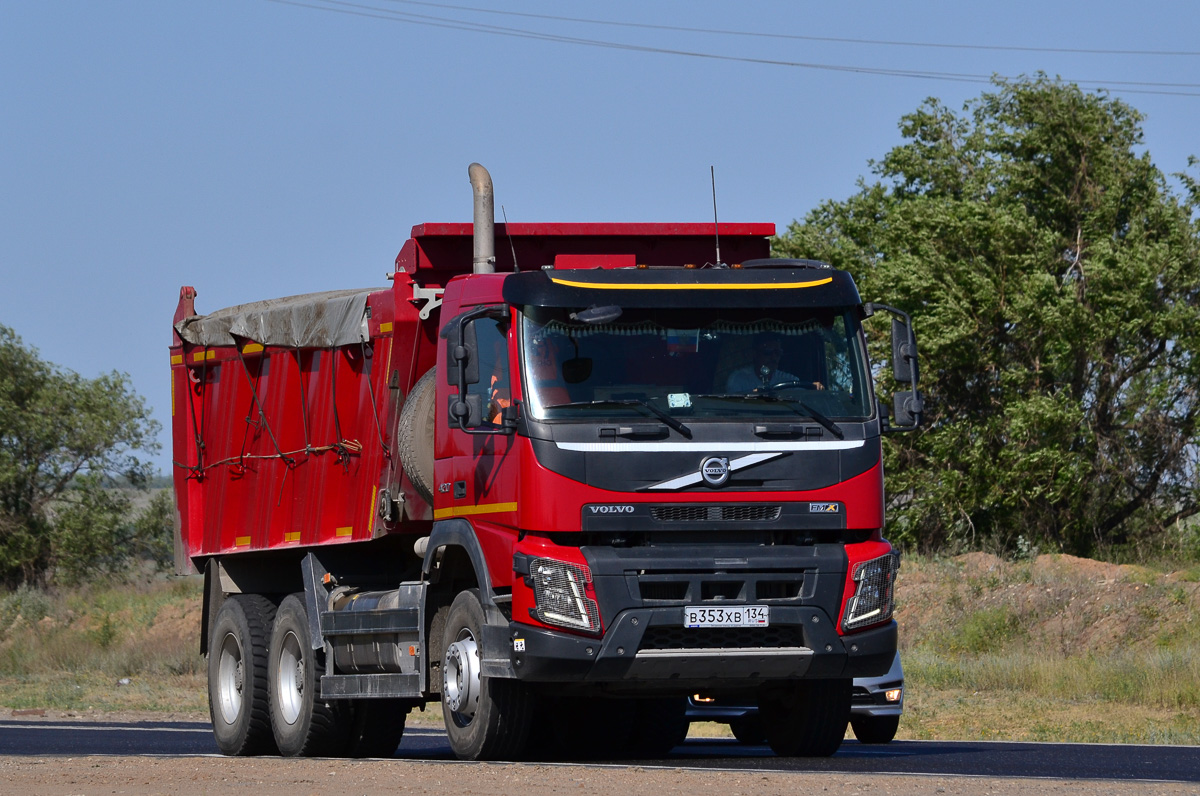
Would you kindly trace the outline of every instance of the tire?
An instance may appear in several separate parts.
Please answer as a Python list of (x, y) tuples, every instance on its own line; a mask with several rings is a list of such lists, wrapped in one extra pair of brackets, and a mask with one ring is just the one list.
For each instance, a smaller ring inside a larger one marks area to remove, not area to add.
[(274, 603), (261, 595), (238, 594), (229, 597), (223, 602), (214, 620), (208, 657), (208, 681), (210, 713), (215, 739), (222, 754), (235, 756), (274, 754), (276, 750), (269, 717), (268, 652), (270, 633), (276, 609)]
[(349, 740), (346, 716), (348, 704), (319, 700), (320, 679), (324, 672), (324, 652), (311, 647), (307, 613), (302, 595), (294, 594), (284, 599), (276, 613), (269, 649), (268, 670), (271, 727), (277, 747), (284, 756), (336, 756), (343, 753)]
[(415, 384), (406, 399), (401, 410), (397, 426), (398, 449), (403, 470), (418, 493), (429, 505), (433, 505), (432, 491), (434, 462), (435, 405), (436, 391), (436, 368), (431, 368)]
[(686, 717), (687, 703), (684, 698), (666, 699), (651, 699), (638, 699), (634, 703), (633, 752), (637, 757), (658, 758), (665, 757), (686, 739), (691, 724)]
[(852, 717), (850, 723), (855, 736), (860, 743), (867, 744), (883, 744), (891, 742), (895, 737), (898, 727), (900, 717), (896, 715), (885, 715), (883, 716), (866, 716)]
[(848, 679), (832, 680), (810, 680), (765, 690), (760, 697), (760, 714), (766, 739), (772, 750), (779, 756), (827, 757), (833, 755), (840, 746), (845, 735), (849, 718), (852, 682)]
[(756, 715), (751, 715), (731, 720), (729, 725), (736, 740), (745, 745), (761, 745), (765, 743), (766, 737), (760, 717)]
[(442, 645), (442, 708), (449, 742), (457, 757), (466, 760), (515, 760), (524, 749), (530, 730), (533, 702), (523, 683), (515, 680), (485, 677), (480, 674), (482, 631), (485, 621), (478, 590), (472, 589), (460, 593), (453, 602), (446, 619)]
[(527, 747), (526, 760), (550, 761), (619, 760), (635, 757), (635, 707), (631, 700), (572, 695), (557, 695), (537, 699)]
[(348, 756), (358, 758), (391, 758), (402, 740), (406, 720), (410, 707), (406, 701), (393, 699), (365, 699), (358, 701), (354, 708), (354, 717), (347, 750)]

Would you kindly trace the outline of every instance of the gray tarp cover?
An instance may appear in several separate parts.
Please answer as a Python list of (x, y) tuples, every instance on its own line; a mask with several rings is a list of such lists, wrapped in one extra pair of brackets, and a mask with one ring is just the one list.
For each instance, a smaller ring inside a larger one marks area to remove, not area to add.
[(366, 311), (367, 296), (381, 288), (366, 289), (333, 291), (274, 299), (235, 306), (206, 315), (189, 317), (176, 324), (176, 329), (182, 338), (193, 345), (216, 346), (235, 345), (235, 337), (251, 340), (260, 344), (296, 348), (326, 348), (359, 343), (369, 339)]

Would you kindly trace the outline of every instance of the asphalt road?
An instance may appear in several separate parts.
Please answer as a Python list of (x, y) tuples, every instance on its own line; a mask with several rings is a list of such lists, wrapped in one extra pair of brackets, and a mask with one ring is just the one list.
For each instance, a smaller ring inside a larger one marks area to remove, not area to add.
[[(696, 769), (730, 769), (775, 771), (846, 772), (1115, 780), (1143, 780), (1200, 782), (1200, 747), (986, 742), (896, 741), (886, 745), (870, 746), (847, 740), (832, 759), (777, 758), (764, 746), (746, 746), (720, 739), (691, 739), (660, 761), (637, 761), (637, 765), (660, 765)], [(185, 756), (218, 754), (207, 722), (152, 722), (125, 724), (12, 719), (0, 721), (0, 755), (28, 756), (137, 755)], [(419, 760), (454, 759), (442, 731), (433, 728), (417, 727), (408, 729), (395, 757)]]

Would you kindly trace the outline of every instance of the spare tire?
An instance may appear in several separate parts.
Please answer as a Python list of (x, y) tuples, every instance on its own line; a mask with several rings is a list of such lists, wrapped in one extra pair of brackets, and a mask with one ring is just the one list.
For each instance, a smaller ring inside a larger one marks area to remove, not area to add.
[(406, 399), (399, 416), (397, 428), (398, 449), (403, 470), (418, 493), (429, 505), (433, 506), (432, 491), (434, 464), (435, 406), (436, 390), (436, 368), (431, 368), (415, 384)]

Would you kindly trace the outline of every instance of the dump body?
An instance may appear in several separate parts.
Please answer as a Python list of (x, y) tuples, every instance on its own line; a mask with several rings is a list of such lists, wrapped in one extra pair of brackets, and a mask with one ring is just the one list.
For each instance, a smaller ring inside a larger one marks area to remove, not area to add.
[[(773, 224), (721, 224), (722, 264), (713, 264), (712, 224), (497, 225), (494, 250), (472, 239), (472, 224), (418, 225), (397, 257), (392, 287), (296, 296), (197, 315), (193, 288), (182, 289), (171, 348), (179, 568), (206, 572), (203, 649), (209, 653), (214, 729), (221, 750), (237, 755), (268, 741), (232, 704), (303, 704), (300, 714), (271, 718), (277, 748), (333, 751), (309, 735), (342, 726), (332, 710), (354, 726), (380, 724), (375, 752), (399, 739), (404, 711), (440, 697), (455, 753), (473, 759), (522, 754), (536, 712), (564, 700), (599, 723), (617, 704), (654, 732), (634, 744), (657, 749), (678, 734), (686, 696), (700, 691), (757, 703), (779, 753), (832, 754), (849, 714), (850, 678), (886, 673), (897, 649), (892, 590), (898, 559), (882, 535), (884, 516), (880, 438), (887, 424), (875, 401), (861, 320), (869, 316), (849, 275), (821, 263), (766, 260)], [(235, 677), (253, 659), (268, 671), (266, 685)], [(915, 359), (915, 340), (904, 326), (900, 341)], [(472, 258), (490, 267), (472, 274)]]

